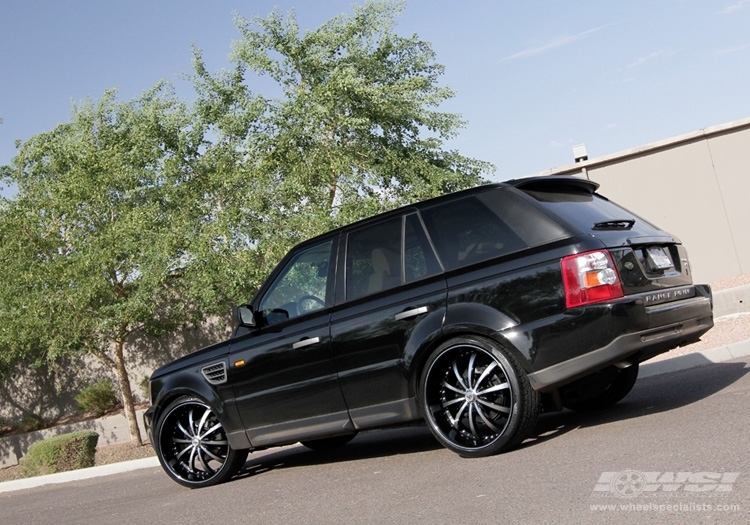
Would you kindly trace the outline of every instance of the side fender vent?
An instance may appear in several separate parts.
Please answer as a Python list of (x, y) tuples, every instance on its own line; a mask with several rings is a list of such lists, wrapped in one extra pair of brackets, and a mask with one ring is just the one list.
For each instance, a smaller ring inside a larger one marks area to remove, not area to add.
[(224, 384), (227, 380), (227, 371), (225, 362), (219, 362), (204, 367), (200, 370), (204, 377), (210, 384), (215, 385)]

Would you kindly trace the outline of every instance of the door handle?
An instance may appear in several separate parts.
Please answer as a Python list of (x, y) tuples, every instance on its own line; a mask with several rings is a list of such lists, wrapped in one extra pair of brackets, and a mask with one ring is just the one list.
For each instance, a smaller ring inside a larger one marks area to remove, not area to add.
[(398, 321), (409, 318), (417, 316), (428, 312), (428, 307), (424, 306), (416, 308), (407, 310), (402, 312), (395, 315), (395, 320)]
[(320, 342), (320, 338), (319, 337), (316, 337), (312, 338), (306, 338), (301, 340), (297, 342), (292, 345), (293, 349), (298, 349), (302, 348), (316, 344)]

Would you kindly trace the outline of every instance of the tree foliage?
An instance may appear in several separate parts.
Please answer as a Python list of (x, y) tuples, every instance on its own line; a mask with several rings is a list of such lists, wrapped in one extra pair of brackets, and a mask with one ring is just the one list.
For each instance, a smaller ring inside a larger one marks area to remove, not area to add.
[[(438, 82), (444, 68), (436, 62), (431, 46), (416, 36), (402, 37), (393, 32), (402, 2), (368, 2), (363, 6), (353, 6), (354, 14), (335, 17), (317, 29), (301, 32), (293, 13), (286, 16), (276, 12), (265, 18), (235, 19), (242, 38), (233, 43), (231, 58), (233, 68), (212, 76), (197, 49), (195, 55), (196, 110), (203, 124), (215, 138), (200, 161), (210, 189), (202, 201), (216, 216), (224, 231), (215, 238), (249, 248), (251, 273), (242, 276), (242, 285), (235, 292), (240, 295), (255, 287), (291, 245), (329, 229), (393, 207), (478, 184), (493, 166), (442, 148), (444, 141), (454, 136), (464, 123), (458, 115), (439, 111), (438, 106), (454, 94)], [(252, 91), (254, 85), (270, 85), (268, 94)]]
[[(293, 13), (284, 16), (276, 12), (265, 18), (235, 19), (241, 37), (232, 44), (231, 69), (212, 74), (196, 49), (192, 77), (197, 96), (191, 104), (182, 102), (162, 83), (131, 102), (118, 102), (114, 90), (74, 108), (71, 121), (22, 143), (12, 165), (2, 167), (2, 180), (19, 188), (15, 197), (0, 202), (0, 367), (18, 362), (49, 363), (62, 356), (89, 353), (116, 372), (133, 439), (139, 440), (124, 350), (135, 332), (165, 335), (187, 322), (200, 323), (208, 313), (225, 313), (230, 305), (246, 300), (292, 244), (336, 226), (403, 204), (474, 185), (493, 167), (442, 147), (464, 125), (459, 116), (438, 109), (454, 92), (438, 83), (443, 72), (428, 42), (394, 33), (402, 2), (369, 2), (312, 30), (301, 32)], [(270, 94), (253, 91), (254, 85), (270, 85)]]
[(138, 435), (124, 354), (125, 343), (135, 330), (158, 335), (177, 327), (183, 320), (184, 305), (179, 296), (179, 279), (174, 278), (180, 254), (184, 252), (184, 219), (177, 189), (189, 162), (197, 156), (199, 143), (191, 143), (187, 109), (159, 86), (132, 103), (117, 103), (114, 92), (109, 92), (97, 103), (89, 101), (74, 109), (72, 120), (25, 142), (5, 176), (19, 187), (15, 198), (3, 202), (0, 224), (0, 268), (3, 284), (0, 324), (6, 328), (0, 335), (3, 359), (22, 358), (37, 363), (73, 353), (91, 353), (116, 372), (130, 421), (133, 438)]

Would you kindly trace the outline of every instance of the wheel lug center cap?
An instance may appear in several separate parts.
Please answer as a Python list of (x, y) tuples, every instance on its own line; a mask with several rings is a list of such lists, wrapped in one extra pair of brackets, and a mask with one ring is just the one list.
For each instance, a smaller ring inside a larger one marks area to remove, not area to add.
[(476, 392), (473, 390), (469, 390), (465, 392), (465, 400), (468, 402), (475, 402), (477, 398)]
[(192, 438), (192, 445), (193, 447), (197, 447), (200, 446), (201, 442), (200, 438), (196, 436)]

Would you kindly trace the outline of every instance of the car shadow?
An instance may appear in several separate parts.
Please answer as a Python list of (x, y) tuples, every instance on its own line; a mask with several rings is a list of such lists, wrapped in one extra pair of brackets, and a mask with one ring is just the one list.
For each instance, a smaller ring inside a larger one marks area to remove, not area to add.
[(524, 448), (562, 435), (573, 430), (641, 417), (677, 409), (697, 402), (723, 390), (750, 373), (750, 365), (743, 362), (715, 364), (639, 379), (631, 392), (622, 400), (614, 406), (603, 409), (585, 412), (565, 411), (542, 414), (531, 437), (522, 444)]
[[(575, 430), (669, 411), (694, 403), (721, 391), (750, 373), (750, 365), (742, 362), (716, 364), (640, 379), (629, 395), (613, 407), (587, 412), (564, 411), (542, 414), (532, 434), (519, 448), (524, 448), (537, 445)], [(256, 455), (251, 454), (237, 478), (241, 479), (258, 475), (274, 470), (376, 458), (438, 450), (442, 447), (423, 424), (413, 426), (369, 431), (361, 433), (345, 446), (330, 451), (314, 451), (299, 444), (261, 452)]]
[(237, 478), (249, 477), (280, 469), (326, 464), (425, 452), (442, 448), (432, 435), (427, 427), (423, 425), (368, 431), (359, 434), (347, 445), (332, 450), (318, 451), (309, 449), (300, 444), (282, 448), (277, 451), (261, 453), (255, 457), (251, 454)]

